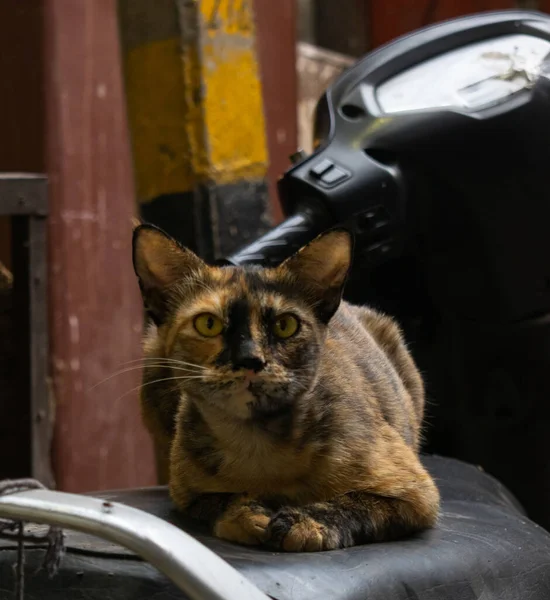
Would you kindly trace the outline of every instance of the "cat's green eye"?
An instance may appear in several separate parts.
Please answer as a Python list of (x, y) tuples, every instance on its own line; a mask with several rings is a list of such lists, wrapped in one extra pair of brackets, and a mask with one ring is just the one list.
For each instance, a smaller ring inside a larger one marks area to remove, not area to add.
[(289, 338), (297, 332), (299, 324), (297, 318), (290, 314), (286, 314), (278, 317), (275, 322), (273, 326), (273, 333), (278, 337), (284, 339)]
[(216, 316), (209, 313), (204, 313), (197, 316), (194, 320), (194, 326), (197, 332), (206, 337), (216, 337), (223, 331), (223, 323), (221, 319)]

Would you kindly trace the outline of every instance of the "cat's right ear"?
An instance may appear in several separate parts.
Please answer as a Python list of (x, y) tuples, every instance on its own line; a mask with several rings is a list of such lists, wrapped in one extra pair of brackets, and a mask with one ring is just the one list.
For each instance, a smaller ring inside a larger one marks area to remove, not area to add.
[(133, 231), (133, 266), (138, 279), (144, 302), (154, 321), (158, 324), (162, 322), (171, 288), (178, 281), (187, 278), (202, 268), (206, 267), (205, 263), (191, 251), (183, 247), (161, 229), (149, 224), (136, 224)]
[(328, 323), (338, 308), (351, 264), (353, 240), (350, 232), (342, 228), (335, 228), (320, 235), (280, 265), (279, 269), (290, 274), (302, 287), (305, 293), (311, 298), (315, 305), (318, 318), (324, 323)]

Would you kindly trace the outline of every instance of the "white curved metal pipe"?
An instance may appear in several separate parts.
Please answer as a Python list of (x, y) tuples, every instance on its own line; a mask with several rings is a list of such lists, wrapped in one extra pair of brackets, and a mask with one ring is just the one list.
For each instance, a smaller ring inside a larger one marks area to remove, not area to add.
[(88, 533), (121, 545), (131, 550), (162, 572), (193, 600), (270, 600), (267, 596), (220, 557), (192, 537), (171, 524), (148, 513), (119, 503), (109, 502), (93, 497), (48, 490), (34, 490), (0, 496), (0, 518), (52, 525)]

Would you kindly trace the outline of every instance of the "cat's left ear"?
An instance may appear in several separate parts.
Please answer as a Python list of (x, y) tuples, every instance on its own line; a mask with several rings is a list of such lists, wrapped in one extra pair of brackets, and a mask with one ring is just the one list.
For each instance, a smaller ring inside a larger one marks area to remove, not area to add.
[(351, 264), (353, 243), (352, 235), (348, 230), (339, 228), (330, 230), (320, 235), (280, 265), (279, 269), (291, 274), (294, 280), (301, 285), (314, 304), (318, 318), (323, 322), (327, 323), (337, 310), (342, 298), (343, 291), (348, 275)]

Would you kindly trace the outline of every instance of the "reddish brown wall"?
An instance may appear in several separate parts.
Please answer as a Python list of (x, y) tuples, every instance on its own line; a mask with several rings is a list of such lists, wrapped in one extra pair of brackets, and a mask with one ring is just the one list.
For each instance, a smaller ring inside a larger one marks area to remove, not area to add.
[(515, 7), (517, 3), (512, 0), (440, 0), (436, 2), (432, 0), (370, 0), (369, 29), (370, 46), (374, 48), (399, 36), (432, 23), (466, 14), (490, 10), (497, 10)]
[(44, 123), (41, 98), (43, 65), (40, 59), (42, 40), (42, 2), (38, 0), (27, 0), (23, 2), (7, 0), (0, 2), (0, 42), (1, 46), (0, 59), (0, 129), (2, 141), (0, 145), (0, 170), (23, 170), (39, 171), (44, 167), (43, 150), (41, 143)]
[[(0, 54), (0, 132), (1, 136), (0, 151), (0, 171), (40, 171), (43, 167), (43, 151), (41, 143), (43, 128), (43, 112), (41, 108), (42, 64), (39, 59), (42, 42), (42, 17), (40, 0), (27, 0), (23, 2), (13, 0), (0, 2), (0, 41), (2, 48)], [(9, 267), (10, 263), (10, 231), (9, 218), (0, 218), (0, 260)]]
[(279, 177), (289, 166), (288, 156), (296, 150), (297, 142), (297, 116), (296, 41), (296, 9), (294, 0), (280, 0), (274, 1), (256, 0), (254, 6), (257, 28), (257, 43), (261, 72), (270, 164), (268, 172), (271, 199), (273, 203), (275, 217), (278, 221), (281, 216), (276, 189), (276, 183)]
[(140, 353), (141, 312), (137, 286), (131, 266), (131, 216), (134, 211), (134, 195), (122, 88), (115, 0), (76, 2), (72, 0), (44, 0), (45, 128), (45, 153), (50, 182), (51, 219), (50, 224), (51, 330), (54, 386), (57, 402), (54, 456), (54, 468), (60, 489), (75, 491), (145, 485), (155, 481), (151, 447), (140, 421), (136, 391), (123, 395), (139, 384), (138, 372), (134, 371), (93, 387), (119, 369), (122, 363), (138, 358)]

